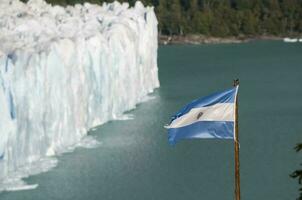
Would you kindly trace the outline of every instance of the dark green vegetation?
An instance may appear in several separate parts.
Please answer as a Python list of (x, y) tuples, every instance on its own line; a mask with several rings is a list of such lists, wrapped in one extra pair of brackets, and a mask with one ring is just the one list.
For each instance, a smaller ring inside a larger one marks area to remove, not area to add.
[[(302, 0), (140, 0), (146, 5), (154, 5), (159, 21), (159, 29), (162, 34), (169, 35), (203, 34), (203, 35), (220, 37), (237, 36), (248, 36), (271, 35), (279, 36), (290, 35), (297, 35), (302, 33)], [(88, 2), (100, 4), (104, 2), (111, 2), (114, 0), (46, 0), (50, 3), (63, 5)], [(132, 6), (136, 0), (118, 0), (121, 2), (129, 2)]]
[(226, 0), (192, 0), (188, 1), (184, 0), (160, 0), (160, 4), (156, 8), (160, 23), (160, 30), (165, 34), (185, 34), (190, 33), (221, 37), (246, 35), (244, 36), (267, 35), (291, 35), (294, 33), (302, 33), (302, 0)]
[[(302, 184), (302, 169), (294, 171), (291, 175), (292, 178), (298, 178), (298, 181), (301, 186)], [(295, 148), (297, 152), (301, 151), (302, 149), (302, 143), (300, 144), (298, 144)], [(299, 189), (300, 193), (300, 198), (299, 196), (298, 200), (302, 200), (302, 187)]]

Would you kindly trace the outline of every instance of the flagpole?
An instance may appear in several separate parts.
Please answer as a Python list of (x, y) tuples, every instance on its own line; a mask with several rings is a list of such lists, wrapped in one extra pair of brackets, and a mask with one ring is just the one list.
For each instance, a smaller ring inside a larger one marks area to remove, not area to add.
[[(240, 200), (240, 169), (239, 152), (239, 140), (238, 123), (238, 95), (236, 91), (235, 104), (235, 131), (234, 146), (234, 150), (235, 156), (234, 154), (235, 160), (235, 200)], [(233, 81), (233, 85), (234, 87), (239, 86), (239, 79)]]

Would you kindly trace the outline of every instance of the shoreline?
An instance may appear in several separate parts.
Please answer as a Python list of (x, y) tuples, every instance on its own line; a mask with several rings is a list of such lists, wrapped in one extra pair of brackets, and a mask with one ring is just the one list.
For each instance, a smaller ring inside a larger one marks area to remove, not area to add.
[(192, 34), (188, 35), (181, 35), (183, 36), (177, 35), (170, 36), (166, 35), (159, 35), (158, 40), (160, 45), (164, 45), (185, 44), (191, 44), (195, 45), (206, 44), (221, 44), (240, 43), (244, 43), (255, 40), (283, 40), (284, 38), (285, 37), (277, 36), (267, 36), (267, 35), (248, 37), (249, 36), (227, 37), (216, 37), (201, 35), (197, 35)]

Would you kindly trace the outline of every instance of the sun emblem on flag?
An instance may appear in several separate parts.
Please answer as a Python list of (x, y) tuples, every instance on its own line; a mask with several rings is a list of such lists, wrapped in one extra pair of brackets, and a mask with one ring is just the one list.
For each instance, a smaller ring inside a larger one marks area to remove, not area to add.
[(197, 121), (203, 114), (203, 112), (199, 112), (201, 113), (198, 113), (197, 117)]

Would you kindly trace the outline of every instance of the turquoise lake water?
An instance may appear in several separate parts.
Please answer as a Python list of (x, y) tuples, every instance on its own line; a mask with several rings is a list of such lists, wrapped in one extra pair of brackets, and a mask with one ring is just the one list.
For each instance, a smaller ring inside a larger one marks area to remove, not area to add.
[(215, 140), (211, 139), (182, 141), (174, 147), (168, 146), (166, 130), (162, 127), (169, 121), (169, 117), (185, 104), (194, 99), (230, 87), (234, 78), (240, 78), (239, 101), (239, 121), (242, 200), (290, 200), (298, 197), (298, 185), (296, 180), (290, 178), (289, 174), (302, 163), (302, 155), (297, 154), (293, 149), (296, 143), (302, 142), (302, 43), (289, 44), (278, 41), (260, 41), (241, 44), (160, 46), (159, 51), (159, 72), (161, 87), (152, 94), (153, 99), (140, 105), (129, 113), (134, 115), (134, 120), (110, 122), (89, 133), (102, 143), (95, 149), (78, 148), (73, 152), (60, 156), (58, 166), (49, 172), (27, 178), (26, 181), (33, 184), (38, 183), (39, 187), (33, 190), (14, 192), (4, 192), (0, 194), (0, 200), (124, 200), (232, 200), (234, 193), (234, 151), (233, 142), (229, 140)]

